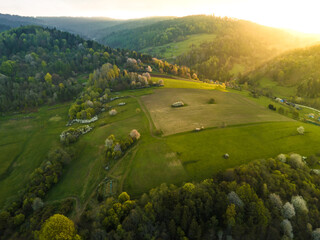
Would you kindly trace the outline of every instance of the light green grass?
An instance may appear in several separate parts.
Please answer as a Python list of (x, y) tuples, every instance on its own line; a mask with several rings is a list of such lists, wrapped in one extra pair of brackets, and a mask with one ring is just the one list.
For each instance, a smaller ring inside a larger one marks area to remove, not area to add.
[(261, 87), (271, 89), (271, 92), (272, 90), (274, 96), (280, 97), (283, 98), (293, 96), (297, 93), (297, 88), (295, 87), (287, 87), (279, 85), (279, 84), (268, 77), (263, 77), (258, 81)]
[[(64, 198), (72, 196), (78, 197), (83, 203), (94, 191), (97, 185), (107, 176), (107, 172), (105, 169), (105, 157), (104, 153), (105, 149), (104, 144), (106, 138), (113, 133), (117, 139), (125, 138), (132, 129), (136, 129), (140, 132), (142, 136), (147, 135), (147, 121), (144, 117), (143, 112), (136, 112), (136, 108), (141, 108), (136, 99), (132, 98), (127, 98), (125, 99), (119, 99), (108, 104), (114, 106), (118, 113), (116, 116), (109, 116), (107, 112), (99, 115), (99, 120), (94, 123), (95, 127), (93, 131), (81, 137), (78, 142), (73, 145), (76, 150), (76, 155), (75, 160), (71, 162), (64, 173), (62, 178), (59, 182), (49, 193), (47, 197), (47, 201), (64, 199)], [(126, 102), (126, 106), (116, 106), (120, 102)]]
[(163, 77), (152, 77), (152, 80), (156, 82), (158, 82), (160, 78), (161, 79), (164, 81), (164, 88), (180, 88), (199, 89), (215, 89), (219, 88), (219, 89), (221, 88), (216, 86), (218, 85), (206, 83), (199, 81), (191, 80), (173, 79)]
[[(38, 113), (22, 114), (1, 117), (0, 120), (0, 198), (0, 208), (7, 202), (10, 202), (13, 197), (22, 189), (29, 180), (31, 174), (35, 168), (39, 167), (42, 162), (45, 161), (47, 155), (50, 149), (55, 145), (59, 144), (59, 135), (64, 128), (67, 121), (67, 114), (69, 106), (69, 103), (63, 105), (47, 106), (40, 108)], [(62, 120), (56, 121), (49, 121), (50, 118), (60, 116)], [(28, 119), (23, 117), (30, 116), (34, 118)]]
[(182, 54), (191, 50), (191, 46), (193, 45), (197, 47), (203, 42), (207, 41), (211, 41), (215, 39), (217, 37), (213, 34), (199, 34), (195, 35), (192, 35), (188, 36), (186, 40), (171, 43), (167, 44), (157, 47), (152, 47), (144, 49), (140, 51), (146, 53), (153, 55), (154, 56), (160, 56), (168, 61), (173, 60), (178, 56)]
[[(277, 156), (280, 153), (297, 152), (307, 156), (313, 154), (318, 151), (319, 147), (320, 135), (319, 127), (298, 122), (276, 122), (272, 123), (261, 123), (220, 128), (207, 129), (201, 132), (197, 132), (183, 133), (166, 137), (164, 140), (155, 140), (149, 144), (142, 144), (134, 160), (128, 176), (125, 182), (125, 186), (124, 190), (135, 196), (147, 191), (163, 182), (181, 184), (186, 181), (200, 180), (212, 177), (213, 174), (239, 165), (247, 163), (253, 160)], [(181, 161), (183, 167), (173, 168), (170, 164), (173, 160), (165, 156), (173, 152), (177, 153), (175, 158)], [(306, 130), (306, 135), (297, 135), (296, 127), (303, 125)], [(222, 157), (227, 152), (231, 157), (227, 160)]]

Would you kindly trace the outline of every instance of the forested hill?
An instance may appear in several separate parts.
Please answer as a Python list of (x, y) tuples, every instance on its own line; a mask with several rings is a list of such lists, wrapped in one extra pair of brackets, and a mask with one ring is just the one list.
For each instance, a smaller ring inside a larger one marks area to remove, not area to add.
[[(69, 33), (53, 29), (47, 29), (35, 26), (26, 26), (6, 31), (0, 34), (0, 111), (17, 110), (33, 107), (46, 103), (52, 103), (73, 99), (82, 88), (80, 83), (77, 79), (80, 75), (84, 73), (88, 74), (105, 63), (116, 64), (122, 67), (131, 53), (127, 51), (118, 51), (105, 46), (101, 45), (94, 41), (87, 41), (79, 37)], [(139, 57), (135, 52), (134, 56)]]
[(320, 44), (310, 47), (291, 51), (277, 57), (262, 65), (241, 80), (243, 82), (247, 81), (250, 85), (267, 89), (273, 81), (273, 83), (282, 87), (290, 87), (296, 89), (295, 95), (307, 98), (316, 98), (320, 97)]
[[(203, 77), (215, 80), (227, 80), (231, 78), (231, 72), (240, 72), (232, 68), (237, 64), (244, 69), (260, 63), (286, 50), (310, 44), (315, 39), (298, 37), (278, 29), (262, 26), (251, 22), (240, 20), (210, 16), (198, 15), (200, 16), (191, 16), (163, 21), (131, 30), (120, 31), (99, 40), (112, 47), (118, 47), (132, 49), (148, 53), (161, 58), (168, 58), (169, 52), (176, 52), (177, 55), (171, 56), (170, 60), (179, 64), (188, 66), (196, 69)], [(190, 44), (180, 51), (175, 51), (184, 44)]]
[(70, 32), (90, 39), (97, 40), (110, 34), (123, 30), (133, 29), (141, 27), (172, 18), (173, 17), (156, 17), (127, 20), (123, 20), (107, 18), (100, 18), (70, 17), (40, 17), (36, 19), (42, 20), (46, 26), (55, 27), (61, 30)]
[(67, 31), (85, 38), (93, 40), (108, 36), (109, 34), (124, 30), (132, 29), (152, 24), (157, 22), (174, 18), (175, 17), (155, 17), (136, 19), (122, 20), (103, 17), (54, 17), (27, 17), (15, 15), (3, 14), (0, 13), (0, 32), (14, 28), (27, 25), (35, 25), (53, 28), (56, 28), (63, 31)]
[(43, 22), (40, 20), (33, 17), (24, 17), (16, 15), (2, 14), (0, 12), (0, 32), (3, 31), (22, 26), (29, 25), (43, 25)]

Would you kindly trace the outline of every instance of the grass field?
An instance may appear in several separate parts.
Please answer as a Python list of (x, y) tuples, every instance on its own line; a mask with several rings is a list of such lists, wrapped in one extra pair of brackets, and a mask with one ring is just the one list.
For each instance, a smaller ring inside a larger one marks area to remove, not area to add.
[[(163, 182), (181, 184), (186, 181), (201, 180), (211, 177), (215, 173), (258, 159), (273, 157), (281, 153), (297, 152), (306, 156), (313, 154), (319, 150), (320, 133), (319, 127), (298, 122), (274, 122), (272, 123), (261, 123), (210, 129), (199, 132), (183, 133), (166, 137), (161, 140), (155, 141), (141, 145), (134, 160), (124, 186), (124, 190), (129, 192), (132, 196), (137, 196), (153, 187), (157, 186)], [(306, 128), (306, 135), (298, 135), (295, 128), (302, 125)], [(230, 158), (226, 160), (221, 156), (226, 153), (230, 154)]]
[(177, 42), (175, 42), (156, 47), (147, 48), (140, 51), (142, 52), (150, 54), (154, 56), (160, 56), (168, 61), (173, 60), (178, 56), (182, 54), (191, 50), (191, 46), (194, 45), (195, 47), (199, 46), (202, 42), (209, 41), (213, 40), (216, 36), (213, 34), (199, 34), (195, 35), (191, 35), (185, 40)]
[[(202, 126), (205, 128), (248, 123), (276, 121), (290, 121), (290, 119), (271, 111), (257, 104), (238, 94), (223, 92), (216, 90), (182, 89), (159, 89), (153, 94), (141, 97), (150, 114), (157, 129), (161, 129), (165, 136), (181, 132), (190, 131)], [(188, 105), (180, 108), (172, 108), (171, 104), (177, 101), (182, 101)], [(208, 102), (211, 98), (215, 99), (216, 104), (208, 104)]]
[[(255, 159), (274, 157), (280, 153), (297, 152), (308, 155), (318, 152), (320, 137), (319, 127), (295, 121), (266, 109), (271, 99), (250, 97), (248, 92), (231, 91), (227, 92), (214, 90), (215, 85), (192, 81), (164, 78), (164, 87), (125, 91), (112, 94), (119, 96), (127, 96), (127, 98), (115, 100), (109, 104), (117, 109), (118, 115), (111, 117), (107, 112), (99, 115), (99, 120), (95, 122), (93, 131), (83, 136), (72, 146), (76, 154), (75, 159), (65, 168), (62, 178), (49, 192), (45, 200), (50, 202), (71, 197), (77, 199), (83, 206), (95, 192), (96, 187), (107, 178), (116, 181), (117, 192), (126, 191), (135, 197), (164, 182), (168, 183), (181, 184), (186, 181), (199, 180), (210, 177), (216, 172), (237, 166)], [(42, 107), (37, 113), (9, 116), (0, 118), (0, 148), (3, 153), (0, 157), (0, 198), (0, 206), (10, 199), (27, 182), (30, 173), (44, 161), (48, 152), (58, 141), (59, 134), (66, 129), (68, 104), (51, 107)], [(111, 164), (109, 170), (105, 170), (104, 155), (104, 141), (112, 133), (118, 138), (125, 138), (134, 127), (141, 133), (141, 139), (120, 159)], [(181, 99), (188, 105), (180, 109), (171, 109), (171, 103)], [(302, 124), (306, 130), (305, 135), (297, 135), (296, 128)], [(164, 136), (155, 136), (154, 131), (157, 127), (164, 131)], [(204, 126), (205, 130), (198, 132), (190, 131), (199, 125)], [(224, 153), (230, 153), (230, 160), (221, 158)], [(208, 104), (209, 98), (214, 98), (217, 104)], [(120, 102), (127, 102), (125, 106), (116, 106)], [(28, 116), (33, 118), (23, 118)]]
[[(67, 168), (62, 178), (59, 182), (48, 194), (47, 200), (57, 200), (72, 196), (79, 197), (82, 202), (86, 200), (94, 190), (99, 183), (107, 176), (107, 172), (105, 169), (104, 156), (104, 144), (105, 140), (109, 135), (114, 134), (117, 139), (126, 137), (132, 129), (137, 129), (142, 135), (146, 135), (146, 120), (142, 112), (136, 111), (140, 107), (135, 98), (128, 98), (124, 99), (119, 99), (110, 103), (119, 113), (115, 116), (111, 116), (106, 112), (100, 115), (98, 121), (94, 123), (95, 126), (93, 131), (81, 137), (78, 142), (73, 145), (77, 152), (76, 159)], [(126, 102), (126, 106), (116, 106), (120, 102)]]
[(63, 105), (56, 105), (53, 107), (41, 107), (38, 112), (27, 114), (20, 114), (3, 117), (0, 118), (0, 197), (0, 207), (4, 205), (7, 202), (27, 183), (31, 173), (44, 161), (49, 151), (54, 145), (59, 143), (59, 135), (64, 128), (67, 120), (67, 115), (69, 104), (67, 103)]

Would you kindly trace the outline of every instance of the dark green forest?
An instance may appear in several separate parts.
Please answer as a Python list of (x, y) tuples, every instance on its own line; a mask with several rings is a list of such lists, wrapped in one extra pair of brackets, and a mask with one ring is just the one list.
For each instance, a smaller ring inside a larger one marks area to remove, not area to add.
[[(180, 187), (164, 184), (143, 195), (138, 200), (131, 200), (127, 193), (122, 193), (116, 198), (105, 199), (99, 192), (95, 195), (95, 200), (88, 205), (76, 223), (78, 234), (84, 239), (293, 239), (318, 239), (319, 235), (320, 209), (319, 201), (320, 195), (320, 177), (318, 172), (308, 168), (319, 160), (317, 155), (310, 156), (306, 163), (299, 154), (282, 155), (272, 159), (254, 161), (248, 164), (213, 175), (213, 179), (208, 179), (198, 183), (186, 183)], [(28, 185), (19, 199), (0, 213), (0, 227), (1, 239), (31, 239), (46, 234), (43, 226), (50, 223), (52, 214), (59, 214), (68, 215), (73, 209), (72, 199), (57, 203), (43, 204), (41, 200), (49, 189), (60, 180), (64, 167), (73, 159), (72, 150), (55, 149), (48, 156), (48, 161), (35, 170)], [(80, 239), (73, 236), (74, 232), (68, 232), (68, 239)]]

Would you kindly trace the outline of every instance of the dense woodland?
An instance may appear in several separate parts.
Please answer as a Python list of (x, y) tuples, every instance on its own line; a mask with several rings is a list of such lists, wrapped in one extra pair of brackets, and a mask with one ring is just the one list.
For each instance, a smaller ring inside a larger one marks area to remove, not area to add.
[(79, 37), (68, 33), (53, 29), (45, 29), (41, 27), (22, 27), (1, 33), (0, 38), (0, 111), (19, 110), (31, 108), (46, 103), (52, 104), (60, 101), (64, 101), (72, 99), (83, 89), (77, 78), (82, 74), (88, 74), (105, 63), (116, 64), (122, 68), (127, 61), (127, 58), (131, 56), (147, 61), (151, 61), (151, 57), (145, 57), (135, 52), (116, 50), (101, 45), (93, 41), (86, 41)]
[[(320, 207), (319, 203), (320, 193), (320, 174), (308, 167), (319, 161), (317, 156), (310, 156), (305, 163), (299, 154), (280, 155), (274, 159), (256, 161), (218, 174), (199, 183), (187, 183), (180, 187), (164, 184), (143, 195), (137, 200), (131, 200), (127, 193), (122, 193), (116, 198), (103, 199), (100, 195), (96, 197), (96, 202), (89, 204), (76, 224), (78, 232), (82, 239), (293, 239), (319, 239), (320, 229)], [(48, 235), (47, 225), (51, 225), (50, 231), (65, 231), (72, 222), (58, 216), (50, 217), (54, 214), (68, 215), (73, 207), (72, 200), (67, 200), (58, 204), (43, 204), (42, 200), (50, 187), (59, 181), (63, 168), (73, 157), (63, 149), (56, 149), (50, 153), (46, 162), (39, 168), (35, 170), (30, 183), (21, 196), (20, 200), (15, 201), (5, 210), (0, 213), (0, 221), (1, 239), (22, 239), (44, 239), (42, 235)], [(68, 239), (80, 239), (75, 230), (66, 232)], [(60, 227), (58, 223), (68, 222)], [(55, 222), (56, 217), (61, 220)]]

